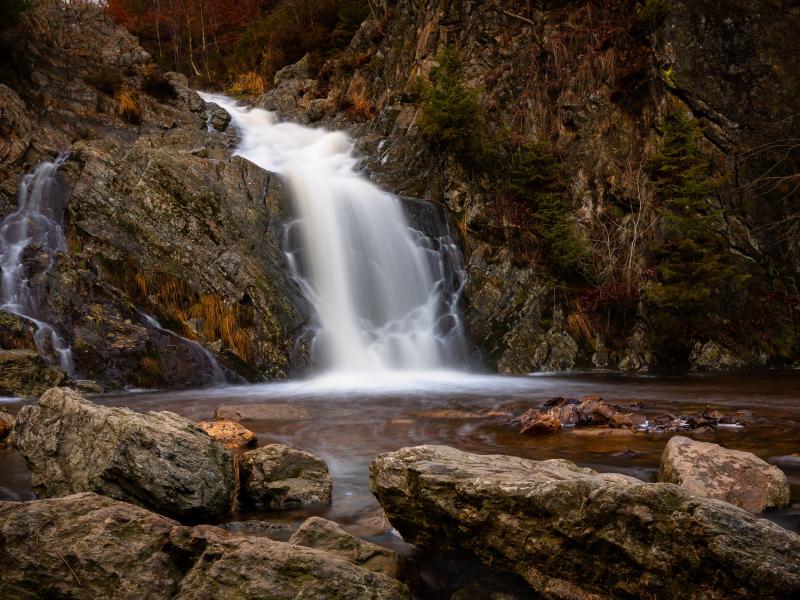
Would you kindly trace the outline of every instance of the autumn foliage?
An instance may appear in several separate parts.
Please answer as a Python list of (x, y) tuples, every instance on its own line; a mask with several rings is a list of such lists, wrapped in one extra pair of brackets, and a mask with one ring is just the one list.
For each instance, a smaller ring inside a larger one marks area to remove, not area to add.
[(321, 67), (327, 57), (333, 56), (347, 45), (360, 24), (370, 14), (366, 0), (105, 0), (105, 8), (114, 21), (134, 33), (163, 69), (183, 72), (198, 84), (243, 94), (259, 93), (270, 87), (276, 71), (310, 53), (312, 66)]

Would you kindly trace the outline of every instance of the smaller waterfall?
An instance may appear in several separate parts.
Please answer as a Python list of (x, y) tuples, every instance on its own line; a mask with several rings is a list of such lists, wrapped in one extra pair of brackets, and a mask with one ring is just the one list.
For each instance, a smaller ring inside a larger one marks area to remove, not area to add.
[(40, 353), (51, 364), (47, 351), (50, 347), (57, 355), (59, 364), (70, 376), (75, 375), (70, 348), (53, 327), (37, 318), (38, 304), (29, 285), (26, 270), (21, 258), (24, 248), (35, 243), (52, 258), (53, 253), (68, 251), (63, 226), (63, 216), (67, 199), (66, 191), (56, 175), (59, 167), (67, 160), (69, 154), (62, 154), (53, 162), (46, 162), (39, 165), (32, 175), (23, 176), (18, 193), (18, 208), (0, 223), (0, 267), (2, 274), (0, 300), (0, 309), (22, 316), (34, 322), (37, 328), (34, 338)]
[(149, 325), (167, 334), (175, 337), (189, 344), (194, 346), (204, 354), (210, 363), (211, 371), (211, 380), (209, 383), (213, 385), (218, 384), (226, 383), (226, 375), (222, 368), (217, 361), (212, 352), (200, 343), (181, 336), (174, 332), (161, 326), (159, 322), (153, 317), (145, 313), (140, 310), (139, 313)]

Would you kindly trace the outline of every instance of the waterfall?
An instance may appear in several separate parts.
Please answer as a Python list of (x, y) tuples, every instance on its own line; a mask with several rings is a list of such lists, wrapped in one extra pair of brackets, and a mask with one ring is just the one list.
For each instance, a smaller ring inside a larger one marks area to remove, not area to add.
[(44, 162), (37, 167), (33, 174), (24, 176), (19, 187), (17, 199), (17, 209), (0, 222), (0, 267), (2, 274), (0, 300), (0, 309), (22, 316), (32, 321), (37, 328), (34, 337), (40, 354), (52, 365), (52, 360), (48, 356), (48, 348), (52, 348), (59, 360), (59, 366), (72, 377), (74, 370), (70, 348), (53, 327), (37, 318), (38, 304), (28, 284), (28, 275), (21, 259), (23, 251), (29, 245), (36, 244), (51, 257), (50, 264), (54, 253), (68, 251), (63, 226), (63, 215), (66, 205), (67, 195), (56, 175), (59, 168), (69, 155), (63, 154), (53, 162)]
[(441, 242), (411, 228), (398, 198), (377, 188), (354, 171), (357, 160), (352, 154), (353, 142), (344, 133), (304, 127), (296, 124), (276, 122), (275, 114), (259, 109), (245, 110), (226, 97), (204, 95), (230, 113), (241, 140), (236, 153), (269, 171), (280, 173), (290, 186), (299, 240), (299, 251), (289, 247), (289, 264), (314, 307), (319, 323), (313, 350), (325, 368), (339, 372), (370, 372), (438, 369), (457, 365), (456, 351), (461, 329), (454, 306), (455, 296), (445, 280)]

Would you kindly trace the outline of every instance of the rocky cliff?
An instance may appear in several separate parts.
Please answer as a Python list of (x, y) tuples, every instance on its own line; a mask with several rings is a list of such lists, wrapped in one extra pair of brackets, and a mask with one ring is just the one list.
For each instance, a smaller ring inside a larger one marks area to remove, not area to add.
[[(316, 72), (308, 58), (277, 73), (275, 88), (254, 102), (301, 123), (348, 130), (358, 141), (364, 172), (382, 187), (402, 194), (430, 199), (447, 207), (461, 235), (469, 273), (464, 302), (468, 334), (482, 350), (488, 366), (506, 374), (581, 367), (638, 370), (661, 368), (723, 369), (786, 365), (798, 361), (800, 243), (797, 178), (800, 96), (797, 32), (800, 10), (796, 2), (712, 2), (707, 0), (474, 2), (385, 0), (372, 5), (373, 11), (343, 55)], [(564, 207), (556, 222), (578, 241), (578, 276), (566, 279), (541, 256), (553, 217), (516, 203), (502, 172), (465, 159), (464, 152), (431, 135), (429, 81), (442, 88), (442, 57), (454, 45), (461, 58), (463, 87), (476, 93), (481, 113), (476, 135), (503, 148), (491, 156), (511, 164), (525, 141), (543, 142), (559, 163)], [(688, 206), (688, 180), (708, 186)], [(676, 147), (691, 138), (677, 166)], [(684, 124), (683, 138), (676, 138), (674, 120)]]
[[(428, 199), (447, 209), (461, 244), (468, 272), (462, 304), (467, 334), (489, 369), (508, 374), (581, 368), (648, 370), (656, 368), (728, 369), (786, 365), (798, 362), (800, 245), (796, 168), (800, 127), (799, 8), (793, 1), (716, 3), (709, 0), (604, 0), (489, 2), (384, 0), (375, 4), (344, 54), (320, 65), (309, 57), (278, 72), (272, 89), (252, 102), (306, 125), (347, 130), (356, 140), (365, 176), (398, 195)], [(7, 57), (0, 64), (0, 218), (13, 210), (22, 177), (63, 152), (71, 153), (59, 171), (66, 197), (65, 225), (70, 251), (51, 256), (32, 246), (24, 254), (29, 282), (39, 297), (39, 318), (54, 325), (72, 347), (77, 375), (113, 386), (197, 385), (224, 377), (230, 381), (280, 378), (314, 368), (305, 335), (310, 310), (284, 269), (280, 242), (290, 210), (286, 189), (278, 177), (230, 154), (237, 141), (226, 112), (202, 100), (181, 74), (163, 76), (131, 35), (111, 22), (96, 5), (70, 5), (41, 0), (26, 12), (19, 28), (1, 33)], [(448, 144), (431, 124), (431, 90), (442, 89), (443, 59), (450, 48), (458, 57), (452, 87), (480, 108), (462, 126), (471, 136), (470, 148)], [(0, 342), (4, 349), (33, 349), (31, 322), (7, 315), (0, 319)]]
[[(281, 241), (290, 210), (287, 192), (279, 178), (240, 158), (229, 158), (237, 137), (226, 130), (230, 117), (214, 105), (205, 103), (180, 74), (161, 75), (133, 36), (111, 22), (96, 5), (69, 5), (44, 0), (26, 11), (19, 29), (3, 32), (5, 46), (13, 50), (3, 63), (0, 87), (0, 220), (13, 210), (22, 178), (42, 162), (70, 153), (58, 173), (66, 199), (64, 222), (70, 251), (50, 256), (34, 245), (23, 252), (27, 278), (38, 300), (38, 318), (54, 326), (71, 347), (77, 377), (95, 379), (108, 387), (197, 385), (216, 380), (238, 381), (285, 377), (291, 370), (301, 371), (309, 365), (301, 340), (308, 311), (304, 301), (283, 269)], [(0, 341), (4, 349), (35, 348), (31, 333), (34, 327), (23, 318), (2, 313)]]

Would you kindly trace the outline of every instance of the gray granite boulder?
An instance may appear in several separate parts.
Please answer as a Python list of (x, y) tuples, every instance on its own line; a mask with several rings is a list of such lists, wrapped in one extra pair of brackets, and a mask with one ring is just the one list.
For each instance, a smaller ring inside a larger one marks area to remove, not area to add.
[(242, 492), (249, 502), (266, 504), (275, 507), (299, 506), (331, 502), (332, 479), (328, 472), (328, 467), (324, 460), (310, 453), (296, 450), (282, 444), (273, 444), (243, 454), (239, 463)]
[(407, 584), (412, 592), (421, 589), (421, 580), (419, 574), (419, 566), (416, 561), (407, 558), (394, 551), (360, 539), (348, 534), (337, 523), (318, 517), (311, 517), (293, 534), (288, 543), (311, 548), (323, 551), (345, 561), (388, 576)]
[(471, 551), (492, 567), (518, 573), (544, 598), (567, 600), (639, 598), (678, 599), (772, 599), (800, 597), (800, 536), (725, 502), (713, 500), (669, 483), (647, 484), (633, 478), (615, 474), (601, 474), (564, 460), (533, 461), (507, 456), (481, 456), (442, 446), (422, 446), (379, 455), (370, 465), (370, 489), (384, 509), (389, 520), (407, 542), (428, 548)]
[(668, 443), (662, 455), (659, 473), (659, 481), (676, 484), (707, 497), (725, 501), (753, 513), (758, 513), (766, 509), (788, 506), (791, 500), (791, 491), (787, 477), (778, 467), (768, 464), (751, 453), (728, 449), (717, 444), (697, 441), (681, 436), (674, 436)]
[(59, 497), (90, 491), (134, 504), (177, 519), (193, 522), (221, 517), (231, 510), (235, 486), (233, 455), (194, 423), (171, 412), (150, 412), (143, 415), (124, 408), (108, 408), (91, 403), (75, 391), (65, 388), (54, 388), (43, 394), (36, 405), (23, 407), (17, 416), (13, 431), (15, 448), (23, 455), (32, 474), (33, 490), (39, 498)]
[(26, 502), (0, 502), (0, 598), (11, 600), (35, 598), (72, 598), (76, 600), (140, 600), (240, 600), (260, 598), (283, 600), (302, 598), (337, 598), (343, 600), (409, 600), (409, 593), (404, 585), (384, 575), (361, 568), (323, 552), (270, 540), (263, 537), (233, 535), (219, 528), (206, 525), (191, 528), (133, 505), (90, 493), (83, 493), (67, 497)]

